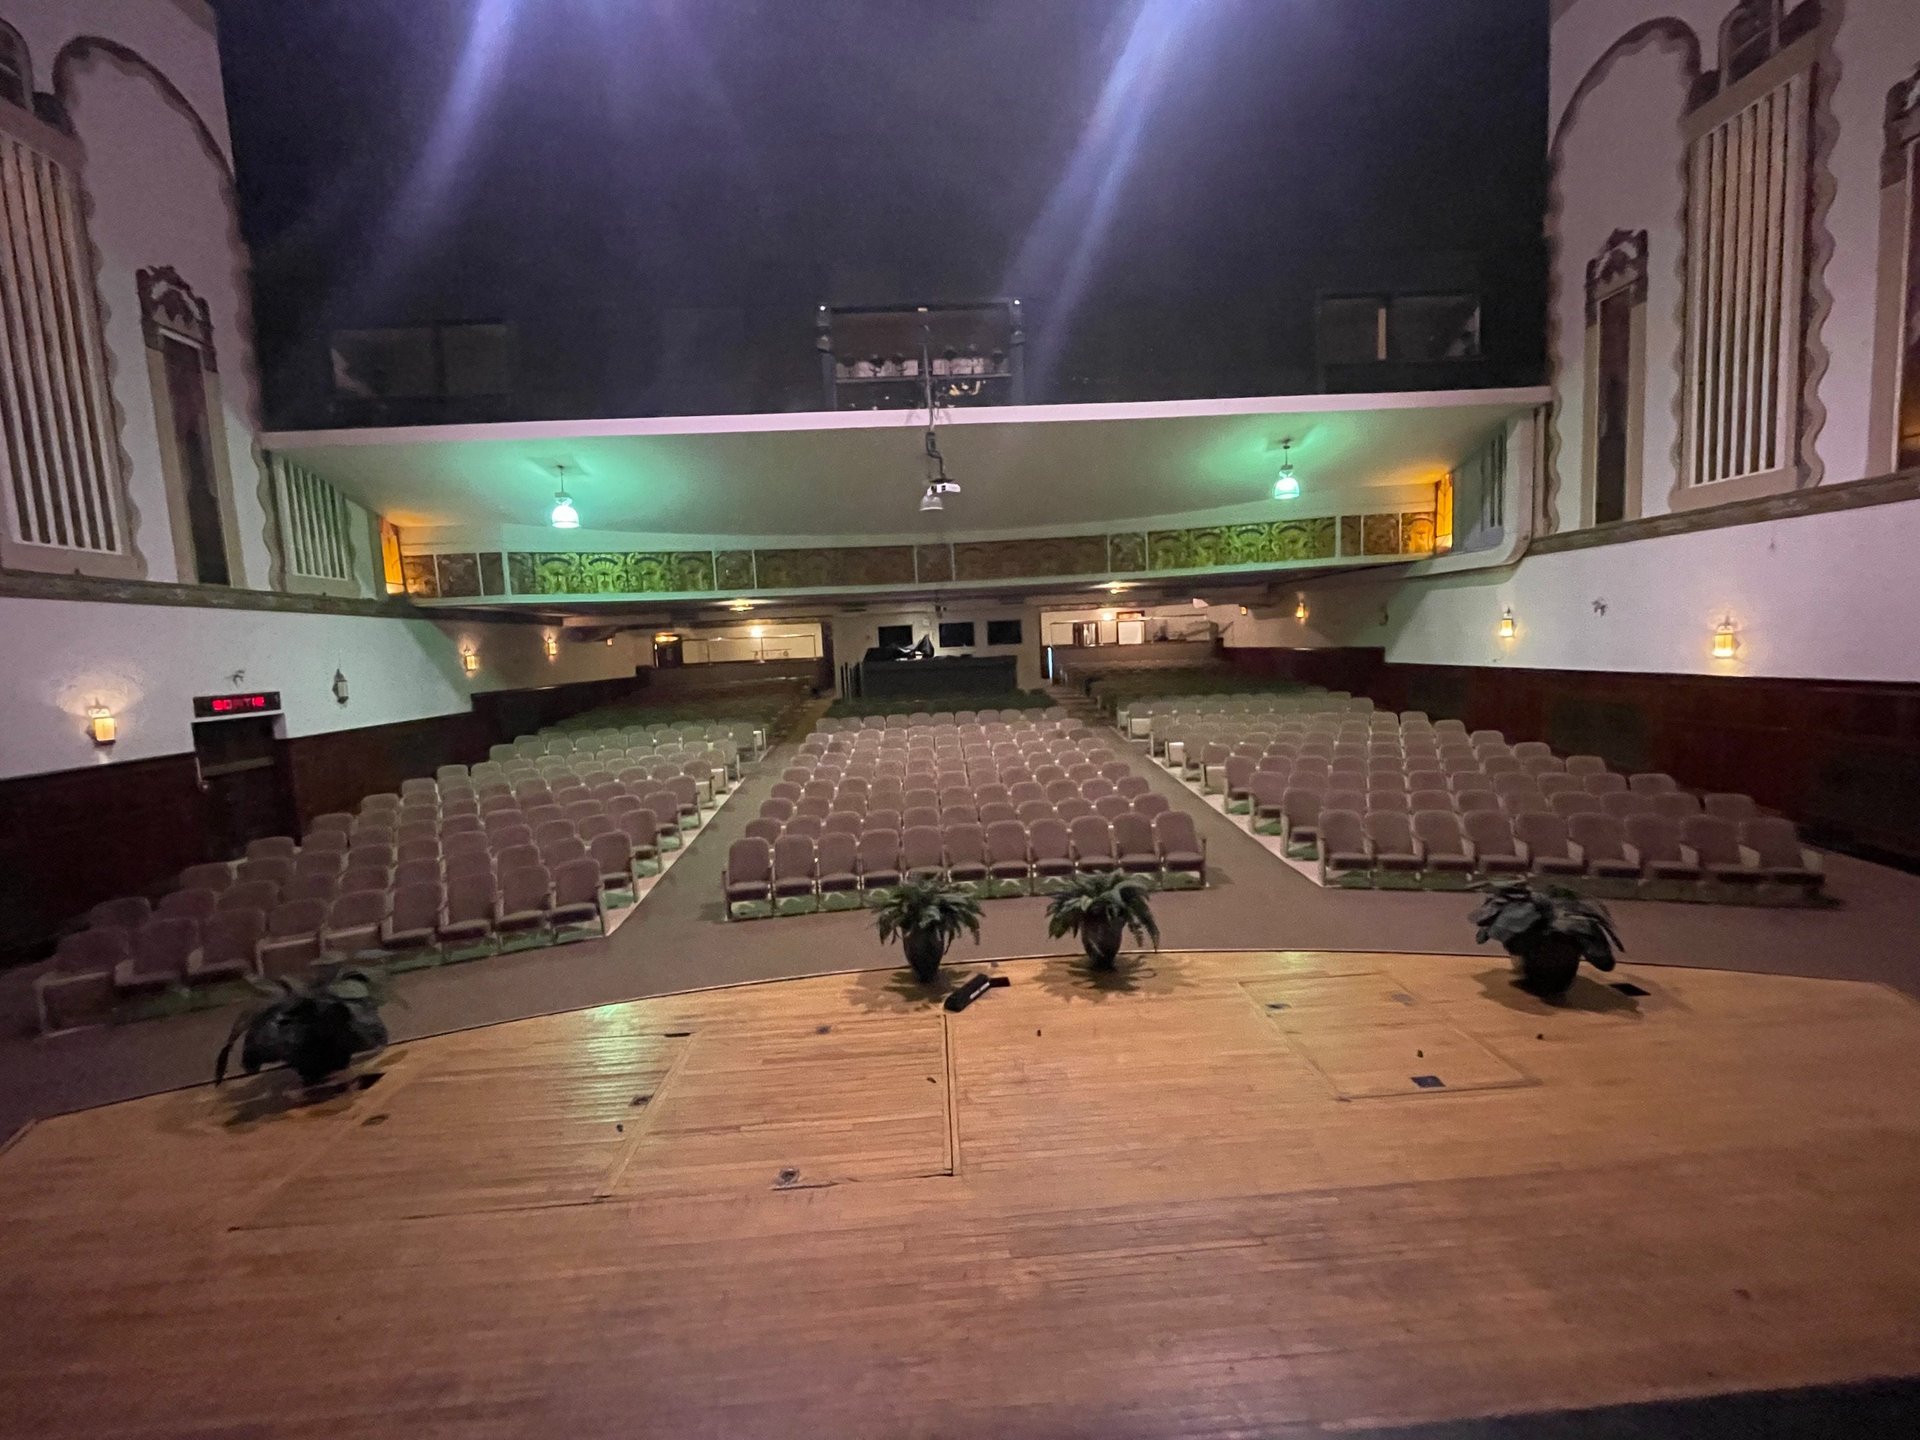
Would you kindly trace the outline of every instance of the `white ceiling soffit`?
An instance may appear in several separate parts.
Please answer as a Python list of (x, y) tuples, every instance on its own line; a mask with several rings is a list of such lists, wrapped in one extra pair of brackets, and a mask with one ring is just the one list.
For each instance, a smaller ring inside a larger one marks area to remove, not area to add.
[[(262, 444), (326, 478), (354, 500), (408, 528), (543, 526), (559, 477), (578, 507), (587, 533), (786, 543), (814, 539), (976, 538), (1126, 525), (1219, 523), (1383, 509), (1430, 495), (1430, 486), (1506, 421), (1547, 402), (1546, 388), (967, 409), (941, 413), (938, 439), (950, 473), (965, 489), (939, 514), (920, 515), (925, 412), (852, 412), (520, 423), (274, 433)], [(1269, 494), (1286, 437), (1303, 492), (1297, 501), (1277, 502)]]

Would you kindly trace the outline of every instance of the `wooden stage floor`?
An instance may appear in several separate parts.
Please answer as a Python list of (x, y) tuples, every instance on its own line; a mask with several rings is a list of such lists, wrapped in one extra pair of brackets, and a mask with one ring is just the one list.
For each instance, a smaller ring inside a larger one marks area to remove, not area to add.
[(1588, 978), (1559, 1010), (1515, 992), (1495, 958), (1235, 952), (1150, 955), (1101, 986), (1067, 960), (1006, 963), (1013, 984), (950, 1016), (887, 971), (790, 981), (616, 1005), (411, 1043), (382, 1058), (378, 1083), (317, 1108), (277, 1111), (263, 1082), (159, 1096), (40, 1123), (0, 1157), (0, 1407), (11, 1434), (58, 1437), (1009, 1437), (1260, 1436), (1853, 1380), (1920, 1371), (1920, 1006), (1880, 986), (1659, 967), (1617, 971), (1648, 992), (1633, 998)]

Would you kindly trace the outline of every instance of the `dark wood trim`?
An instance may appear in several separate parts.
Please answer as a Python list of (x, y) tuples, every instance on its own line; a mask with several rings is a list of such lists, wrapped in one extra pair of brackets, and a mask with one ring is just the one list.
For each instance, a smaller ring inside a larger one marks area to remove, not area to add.
[[(162, 894), (185, 865), (232, 857), (216, 854), (193, 753), (186, 753), (0, 780), (0, 963), (35, 958), (95, 902), (122, 894)], [(490, 745), (632, 695), (645, 686), (642, 677), (624, 677), (530, 689), (476, 693), (467, 712), (278, 740), (276, 759), (286, 777), (287, 798), (299, 828), (327, 810), (353, 809), (367, 793), (397, 789), (403, 779), (432, 775), (438, 765), (485, 759)]]
[(0, 958), (21, 960), (43, 949), (57, 931), (98, 901), (118, 894), (148, 893), (164, 878), (208, 857), (204, 807), (191, 752), (0, 781)]
[(1911, 469), (1871, 478), (1731, 502), (1708, 509), (1623, 520), (1535, 537), (1525, 555), (1545, 554), (1804, 516), (1920, 500), (1920, 469)]
[(1664, 771), (1692, 790), (1740, 790), (1797, 821), (1818, 844), (1911, 868), (1920, 868), (1920, 684), (1388, 663), (1380, 649), (1265, 650), (1241, 648), (1222, 652), (1238, 668), (1362, 693), (1393, 709), (1417, 709), (1504, 731), (1513, 739), (1543, 739), (1562, 751), (1600, 754), (1618, 769)]
[(139, 604), (196, 608), (358, 616), (376, 618), (540, 625), (554, 623), (555, 615), (523, 609), (489, 609), (439, 606), (425, 610), (401, 595), (383, 598), (354, 598), (91, 576), (43, 574), (0, 568), (0, 597), (43, 599), (108, 604)]

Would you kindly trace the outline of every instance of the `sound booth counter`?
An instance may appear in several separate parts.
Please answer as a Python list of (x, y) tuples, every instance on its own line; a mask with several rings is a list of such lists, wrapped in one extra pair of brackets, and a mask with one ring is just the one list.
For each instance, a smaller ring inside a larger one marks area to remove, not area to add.
[(860, 687), (863, 698), (944, 697), (963, 695), (1002, 695), (1018, 690), (1016, 654), (999, 655), (960, 655), (919, 659), (878, 660), (866, 659), (860, 663)]

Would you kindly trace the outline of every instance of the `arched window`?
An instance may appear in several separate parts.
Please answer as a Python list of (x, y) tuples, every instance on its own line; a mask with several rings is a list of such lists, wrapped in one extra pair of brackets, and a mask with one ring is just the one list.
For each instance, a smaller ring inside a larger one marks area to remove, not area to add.
[(1879, 267), (1871, 418), (1872, 468), (1905, 469), (1920, 467), (1920, 65), (1910, 74), (1892, 87), (1886, 99), (1881, 180), (1881, 234), (1883, 241)]
[(215, 352), (209, 308), (173, 267), (139, 269), (136, 276), (160, 441), (161, 466), (169, 491), (169, 508), (180, 581), (223, 586), (239, 583), (240, 559)]
[(1721, 31), (1720, 70), (1703, 75), (1685, 125), (1689, 206), (1685, 230), (1685, 352), (1682, 465), (1668, 508), (1688, 509), (1788, 490), (1800, 484), (1804, 468), (1799, 424), (1810, 176), (1809, 146), (1815, 65), (1832, 35), (1817, 0), (1783, 10), (1782, 0), (1738, 0)]
[(1640, 515), (1645, 375), (1645, 311), (1648, 281), (1648, 238), (1646, 230), (1612, 232), (1603, 250), (1588, 262), (1585, 280), (1586, 353), (1584, 414), (1586, 431), (1584, 447), (1586, 523), (1597, 525)]
[(33, 80), (29, 54), (24, 41), (18, 32), (4, 22), (0, 22), (0, 98), (22, 108), (32, 109)]

